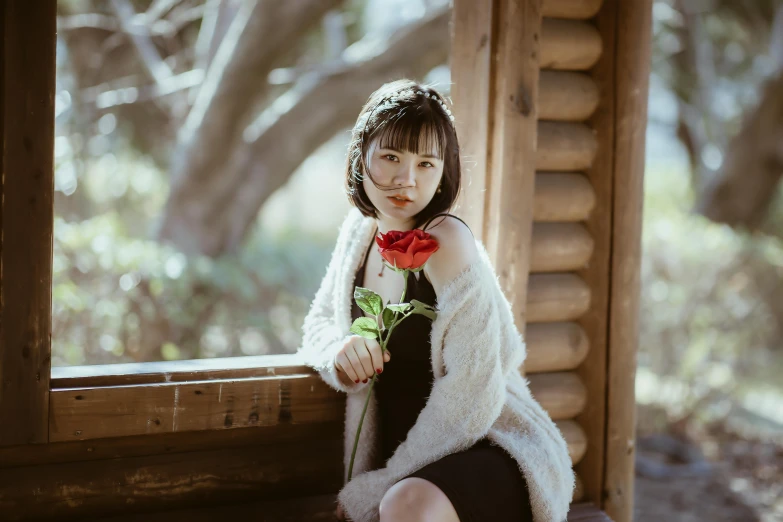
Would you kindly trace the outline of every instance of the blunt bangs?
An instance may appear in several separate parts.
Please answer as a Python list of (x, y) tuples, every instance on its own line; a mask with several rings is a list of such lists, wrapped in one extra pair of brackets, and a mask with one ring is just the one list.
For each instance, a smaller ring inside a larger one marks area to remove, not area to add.
[[(448, 139), (444, 125), (450, 123), (444, 122), (442, 118), (438, 119), (434, 112), (426, 108), (414, 106), (402, 106), (390, 110), (388, 115), (370, 137), (370, 142), (377, 139), (379, 148), (394, 149), (415, 154), (435, 154), (439, 160), (443, 161)], [(424, 112), (424, 114), (417, 114), (417, 112)]]

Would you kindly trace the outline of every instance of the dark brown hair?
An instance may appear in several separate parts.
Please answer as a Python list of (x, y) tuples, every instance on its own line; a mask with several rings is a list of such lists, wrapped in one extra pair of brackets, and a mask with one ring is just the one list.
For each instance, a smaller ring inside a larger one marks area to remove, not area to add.
[(449, 211), (459, 195), (461, 176), (460, 151), (453, 119), (443, 96), (435, 90), (408, 79), (401, 79), (383, 85), (371, 95), (361, 111), (352, 132), (352, 138), (348, 149), (346, 175), (346, 192), (352, 205), (358, 208), (364, 216), (377, 218), (377, 210), (368, 197), (362, 184), (363, 174), (367, 174), (371, 182), (380, 190), (396, 190), (396, 188), (378, 185), (372, 178), (364, 162), (370, 145), (377, 137), (380, 148), (393, 148), (419, 155), (421, 147), (429, 154), (434, 141), (436, 153), (444, 162), (440, 191), (435, 193), (428, 205), (415, 216), (414, 228), (419, 227), (434, 215)]

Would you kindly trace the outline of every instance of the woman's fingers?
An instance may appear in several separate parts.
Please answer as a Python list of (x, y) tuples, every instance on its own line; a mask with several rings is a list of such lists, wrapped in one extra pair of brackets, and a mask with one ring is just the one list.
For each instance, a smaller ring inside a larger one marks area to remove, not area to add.
[(348, 376), (352, 381), (357, 382), (360, 380), (354, 369), (345, 352), (341, 352), (336, 356), (335, 361), (336, 366)]
[(360, 338), (358, 343), (353, 344), (361, 369), (357, 368), (357, 373), (364, 373), (362, 380), (370, 379), (374, 373), (372, 358), (367, 348), (363, 338)]
[(352, 368), (352, 372), (356, 376), (351, 378), (355, 380), (362, 380), (366, 379), (365, 372), (353, 345), (353, 344), (347, 347), (345, 351), (345, 355), (348, 359)]
[(372, 372), (375, 373), (380, 373), (383, 371), (384, 363), (384, 358), (380, 344), (374, 339), (366, 339), (365, 341), (366, 347), (371, 356)]
[[(357, 382), (366, 381), (377, 373), (382, 373), (385, 363), (390, 360), (390, 354), (387, 350), (385, 354), (376, 339), (366, 339), (360, 336), (353, 336), (345, 345), (335, 357), (335, 366), (349, 377), (352, 381)], [(381, 371), (376, 373), (376, 369)]]

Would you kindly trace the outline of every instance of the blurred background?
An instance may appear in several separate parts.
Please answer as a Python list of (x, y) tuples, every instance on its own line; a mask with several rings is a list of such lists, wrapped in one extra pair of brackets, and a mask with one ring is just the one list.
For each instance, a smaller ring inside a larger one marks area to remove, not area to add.
[[(55, 211), (52, 364), (58, 366), (292, 353), (300, 343), (302, 321), (321, 279), (341, 221), (350, 207), (344, 194), (345, 152), (351, 127), (367, 94), (389, 79), (411, 76), (449, 94), (448, 0), (305, 0), (255, 3), (236, 0), (58, 0)], [(783, 187), (783, 0), (658, 0), (654, 2), (654, 37), (647, 132), (640, 337), (637, 377), (639, 442), (636, 501), (637, 520), (783, 520)]]
[(448, 90), (449, 6), (440, 1), (336, 0), (300, 0), (288, 2), (249, 2), (238, 0), (59, 0), (58, 9), (53, 338), (53, 366), (293, 353), (300, 342), (302, 321), (325, 270), (339, 226), (350, 207), (344, 192), (345, 154), (351, 129), (368, 94), (392, 78), (411, 76)]

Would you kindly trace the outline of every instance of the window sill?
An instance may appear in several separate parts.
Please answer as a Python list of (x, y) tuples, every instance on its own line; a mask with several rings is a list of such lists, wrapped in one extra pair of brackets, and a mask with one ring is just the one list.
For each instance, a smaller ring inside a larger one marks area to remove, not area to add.
[(53, 368), (49, 418), (49, 442), (55, 442), (149, 434), (218, 430), (258, 426), (276, 426), (284, 424), (315, 424), (343, 420), (344, 397), (324, 383), (313, 369), (303, 365), (297, 355), (268, 356), (170, 362)]
[(96, 387), (126, 385), (241, 378), (312, 373), (311, 369), (303, 364), (298, 355), (294, 354), (234, 357), (175, 361), (53, 367), (51, 371), (51, 390), (79, 387)]

